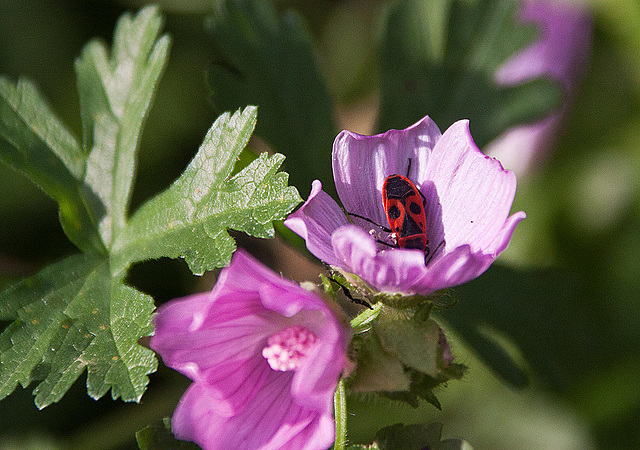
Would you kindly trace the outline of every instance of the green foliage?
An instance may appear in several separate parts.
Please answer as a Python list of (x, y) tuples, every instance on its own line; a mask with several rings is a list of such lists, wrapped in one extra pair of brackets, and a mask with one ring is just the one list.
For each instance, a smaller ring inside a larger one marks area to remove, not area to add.
[(7, 79), (0, 77), (0, 160), (26, 175), (59, 204), (59, 218), (65, 233), (74, 244), (84, 251), (104, 252), (104, 248), (86, 204), (87, 191), (83, 186), (85, 154), (76, 140), (52, 112), (31, 82), (22, 78), (15, 85)]
[(277, 171), (284, 158), (279, 154), (269, 157), (264, 153), (233, 177), (229, 176), (240, 153), (246, 145), (255, 124), (257, 111), (252, 107), (247, 107), (243, 113), (225, 114), (218, 119), (209, 131), (200, 149), (181, 177), (167, 190), (142, 206), (131, 219), (129, 226), (117, 242), (116, 251), (129, 262), (164, 256), (185, 258), (194, 273), (201, 274), (206, 270), (227, 265), (235, 248), (235, 243), (225, 229), (230, 228), (263, 238), (274, 237), (273, 220), (284, 218), (301, 200), (295, 188), (287, 186), (287, 174)]
[(382, 314), (378, 322), (374, 323), (374, 328), (380, 340), (382, 346), (387, 352), (407, 366), (431, 376), (436, 376), (438, 372), (439, 333), (440, 329), (433, 320), (422, 322), (391, 318), (386, 314)]
[(561, 95), (559, 87), (548, 79), (536, 79), (518, 86), (498, 86), (494, 80), (497, 69), (515, 52), (526, 46), (535, 35), (535, 29), (517, 22), (515, 14), (519, 4), (512, 0), (477, 0), (473, 1), (449, 0), (409, 0), (396, 4), (389, 13), (382, 45), (381, 66), (382, 96), (379, 129), (385, 131), (392, 128), (405, 128), (427, 114), (444, 130), (455, 121), (464, 118), (470, 119), (472, 133), (477, 144), (481, 147), (513, 125), (535, 120), (559, 105)]
[(18, 382), (26, 387), (33, 380), (43, 380), (34, 391), (36, 404), (40, 409), (59, 400), (86, 368), (88, 372), (87, 383), (88, 394), (95, 399), (102, 397), (112, 386), (112, 397), (134, 402), (140, 399), (148, 383), (147, 375), (156, 370), (157, 364), (152, 351), (137, 344), (138, 339), (151, 333), (150, 317), (154, 308), (151, 298), (122, 284), (120, 280), (111, 277), (107, 259), (77, 255), (50, 266), (34, 276), (16, 284), (0, 294), (2, 319), (16, 319), (0, 337), (2, 365), (0, 373), (0, 398), (12, 393)]
[(126, 14), (118, 21), (110, 56), (104, 44), (97, 41), (90, 42), (76, 61), (77, 82), (83, 131), (83, 148), (87, 155), (84, 180), (95, 196), (90, 204), (94, 216), (98, 221), (99, 231), (105, 246), (109, 248), (115, 236), (124, 227), (135, 172), (136, 152), (144, 121), (166, 61), (170, 41), (168, 36), (157, 37), (163, 23), (155, 8), (145, 8), (134, 18)]
[(86, 46), (76, 65), (84, 139), (82, 148), (58, 121), (31, 83), (21, 80), (16, 85), (0, 79), (0, 157), (40, 185), (60, 206), (60, 217), (65, 233), (84, 252), (52, 265), (0, 293), (0, 319), (12, 321), (0, 336), (0, 399), (12, 393), (16, 386), (39, 382), (34, 392), (36, 404), (40, 409), (61, 399), (78, 377), (87, 369), (87, 392), (94, 399), (102, 397), (110, 388), (113, 398), (139, 402), (148, 384), (148, 375), (156, 370), (158, 364), (152, 351), (138, 344), (139, 339), (152, 334), (153, 299), (123, 283), (130, 264), (150, 258), (184, 257), (196, 274), (228, 263), (236, 245), (225, 229), (232, 228), (263, 238), (275, 235), (270, 221), (281, 219), (301, 200), (295, 188), (287, 186), (287, 174), (276, 172), (285, 157), (261, 155), (231, 178), (235, 162), (246, 145), (256, 122), (256, 107), (221, 116), (211, 128), (199, 152), (181, 177), (165, 192), (152, 199), (128, 221), (128, 208), (135, 171), (135, 156), (143, 124), (166, 60), (169, 38), (157, 37), (163, 21), (155, 7), (142, 9), (135, 17), (125, 14), (118, 23), (110, 56), (104, 44), (93, 42)]
[(291, 171), (292, 183), (306, 192), (310, 191), (311, 182), (315, 179), (325, 180), (325, 189), (331, 192), (333, 188), (331, 167), (330, 150), (336, 131), (333, 119), (332, 106), (323, 80), (319, 71), (311, 39), (298, 16), (290, 11), (279, 17), (270, 2), (259, 0), (226, 0), (218, 3), (207, 25), (217, 53), (218, 62), (211, 67), (209, 77), (213, 102), (220, 111), (231, 110), (247, 104), (257, 104), (262, 114), (255, 132), (275, 150), (286, 154), (291, 167), (295, 167), (295, 171)]

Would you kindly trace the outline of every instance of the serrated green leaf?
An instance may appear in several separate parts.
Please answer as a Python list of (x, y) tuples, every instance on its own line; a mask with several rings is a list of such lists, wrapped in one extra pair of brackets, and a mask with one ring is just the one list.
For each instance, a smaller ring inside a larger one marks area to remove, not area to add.
[(116, 256), (123, 264), (163, 256), (184, 258), (195, 274), (228, 264), (236, 245), (226, 230), (230, 228), (263, 238), (274, 237), (272, 221), (283, 218), (301, 201), (296, 188), (287, 186), (287, 174), (277, 171), (284, 158), (281, 154), (270, 156), (262, 154), (236, 175), (229, 178), (237, 158), (249, 139), (256, 120), (256, 107), (247, 107), (243, 112), (239, 111), (232, 115), (227, 113), (218, 118), (207, 134), (200, 149), (183, 174), (170, 188), (141, 207), (131, 219), (127, 228), (115, 246)]
[(513, 0), (409, 0), (395, 4), (388, 17), (381, 57), (382, 96), (379, 129), (403, 128), (412, 124), (428, 113), (443, 130), (455, 121), (464, 118), (470, 119), (472, 133), (477, 144), (481, 147), (510, 127), (522, 123), (530, 122), (543, 116), (559, 105), (562, 96), (560, 86), (548, 79), (536, 79), (518, 86), (498, 86), (494, 78), (497, 70), (510, 56), (530, 43), (536, 34), (535, 27), (525, 26), (517, 20), (516, 12), (520, 3)]
[(113, 399), (120, 397), (126, 401), (138, 401), (148, 383), (147, 375), (156, 370), (157, 362), (152, 351), (137, 344), (138, 339), (152, 332), (151, 315), (154, 308), (151, 298), (123, 285), (120, 279), (112, 277), (107, 259), (77, 255), (53, 265), (0, 293), (1, 317), (17, 319), (1, 335), (0, 399), (10, 394), (19, 383), (25, 387), (33, 381), (44, 380), (35, 388), (36, 406), (42, 408), (60, 399), (86, 367), (88, 371), (87, 386), (89, 395), (98, 399), (111, 388)]
[(160, 76), (165, 66), (170, 40), (166, 35), (157, 39), (162, 23), (162, 19), (156, 7), (143, 8), (134, 18), (129, 14), (123, 15), (118, 22), (114, 36), (113, 47), (110, 56), (105, 45), (98, 41), (89, 42), (76, 62), (76, 68), (83, 132), (83, 146), (87, 155), (85, 182), (99, 200), (91, 205), (95, 216), (99, 218), (99, 231), (105, 245), (109, 247), (118, 231), (124, 227), (135, 173), (135, 155), (143, 125)]
[(259, 0), (228, 0), (217, 4), (214, 13), (208, 22), (207, 27), (212, 36), (219, 60), (210, 70), (209, 77), (213, 102), (221, 111), (234, 110), (249, 104), (257, 105), (260, 109), (260, 119), (255, 132), (275, 150), (287, 156), (291, 174), (291, 182), (307, 193), (314, 179), (323, 179), (325, 191), (333, 189), (331, 166), (331, 148), (336, 132), (330, 99), (319, 70), (312, 44), (312, 39), (297, 15), (290, 11), (279, 17), (270, 2)]
[(76, 140), (55, 116), (32, 83), (22, 78), (15, 84), (0, 76), (0, 159), (15, 169), (23, 173), (39, 186), (59, 204), (59, 215), (62, 226), (69, 239), (82, 250), (88, 252), (104, 252), (104, 248), (86, 204), (82, 180), (84, 175), (85, 155)]

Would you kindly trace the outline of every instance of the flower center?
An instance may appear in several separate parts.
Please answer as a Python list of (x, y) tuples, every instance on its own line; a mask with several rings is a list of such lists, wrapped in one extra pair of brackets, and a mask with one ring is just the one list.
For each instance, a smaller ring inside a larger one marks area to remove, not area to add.
[(307, 328), (299, 325), (288, 327), (269, 337), (266, 347), (262, 350), (262, 354), (273, 370), (282, 371), (289, 371), (297, 369), (302, 363), (306, 357), (315, 347), (318, 340), (317, 336)]

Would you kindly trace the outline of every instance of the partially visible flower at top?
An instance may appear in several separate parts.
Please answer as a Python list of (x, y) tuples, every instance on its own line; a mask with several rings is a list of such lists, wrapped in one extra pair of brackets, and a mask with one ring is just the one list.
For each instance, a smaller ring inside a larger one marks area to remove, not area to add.
[[(323, 261), (345, 272), (355, 274), (379, 291), (427, 295), (437, 290), (467, 282), (483, 273), (506, 247), (516, 226), (526, 216), (522, 211), (509, 216), (516, 189), (515, 174), (503, 169), (500, 162), (481, 153), (473, 141), (466, 120), (456, 122), (443, 134), (428, 116), (405, 130), (391, 130), (381, 135), (365, 136), (343, 130), (337, 137), (333, 149), (333, 173), (339, 197), (352, 222), (334, 200), (322, 190), (320, 180), (313, 181), (311, 194), (303, 205), (286, 219), (285, 225), (305, 239), (308, 250)], [(393, 248), (380, 242), (393, 243), (392, 239), (373, 223), (388, 226), (382, 201), (382, 188), (385, 178), (393, 174), (406, 175), (424, 195), (429, 255), (419, 249)]]
[(180, 401), (172, 418), (172, 430), (178, 439), (196, 442), (204, 449), (327, 449), (334, 441), (333, 396), (338, 380), (345, 365), (348, 333), (338, 319), (320, 297), (270, 271), (242, 250), (237, 250), (229, 267), (221, 271), (217, 284), (211, 292), (196, 294), (172, 301), (160, 307), (155, 321), (156, 329), (150, 346), (161, 355), (166, 365), (186, 375), (194, 381)]
[(564, 118), (587, 64), (591, 46), (591, 19), (586, 7), (576, 0), (528, 0), (523, 2), (519, 18), (525, 23), (538, 24), (540, 36), (533, 44), (518, 53), (501, 66), (496, 75), (497, 83), (504, 85), (516, 85), (541, 76), (548, 76), (561, 83), (564, 97), (562, 107), (537, 123), (510, 128), (486, 147), (486, 153), (499, 159), (505, 167), (513, 170), (519, 175), (524, 174), (545, 160), (558, 135)]

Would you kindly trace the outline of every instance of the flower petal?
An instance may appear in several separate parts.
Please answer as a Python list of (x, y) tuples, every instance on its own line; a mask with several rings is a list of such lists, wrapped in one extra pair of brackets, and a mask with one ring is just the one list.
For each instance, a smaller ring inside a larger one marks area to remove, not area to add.
[[(173, 427), (177, 438), (194, 441), (206, 449), (230, 448), (251, 449), (263, 448), (308, 449), (323, 449), (328, 447), (334, 438), (332, 400), (336, 384), (346, 361), (347, 334), (338, 319), (322, 299), (268, 269), (242, 250), (238, 250), (232, 259), (230, 266), (222, 271), (216, 286), (210, 294), (198, 294), (162, 306), (158, 313), (156, 334), (152, 339), (152, 347), (161, 353), (166, 364), (191, 377), (194, 381), (181, 400), (174, 415)], [(296, 370), (285, 372), (273, 370), (261, 353), (270, 336), (291, 325), (306, 326), (318, 336), (318, 344)]]
[(381, 225), (387, 222), (382, 206), (382, 186), (386, 177), (393, 174), (407, 175), (409, 160), (411, 160), (411, 179), (421, 179), (420, 174), (425, 171), (430, 154), (441, 134), (436, 124), (427, 116), (405, 130), (391, 130), (379, 135), (367, 136), (347, 131), (341, 132), (335, 139), (333, 149), (333, 169), (336, 188), (341, 201), (347, 212), (364, 216)]
[[(266, 312), (257, 294), (253, 296), (239, 296), (234, 292), (230, 293), (224, 289), (218, 289), (218, 295), (223, 291), (221, 296), (214, 298), (211, 293), (194, 295), (165, 304), (159, 308), (155, 319), (156, 329), (150, 343), (151, 348), (162, 355), (164, 363), (194, 380), (200, 377), (203, 371), (215, 370), (218, 365), (225, 365), (229, 360), (243, 361), (253, 356), (268, 336), (278, 329), (279, 314)], [(201, 316), (206, 309), (206, 317)]]
[(347, 225), (337, 230), (332, 237), (332, 242), (336, 253), (341, 259), (341, 267), (350, 272), (356, 274), (368, 283), (380, 290), (391, 292), (398, 292), (413, 293), (412, 286), (426, 274), (427, 268), (425, 264), (425, 256), (423, 251), (395, 248), (378, 252), (378, 245), (370, 235), (355, 225)]
[(314, 294), (300, 290), (300, 286), (290, 283), (292, 285), (270, 285), (263, 288), (263, 301), (266, 307), (272, 309), (289, 318), (286, 323), (290, 325), (301, 325), (312, 331), (319, 339), (319, 344), (306, 359), (302, 367), (297, 370), (293, 380), (292, 391), (297, 398), (309, 407), (314, 409), (331, 411), (333, 395), (337, 381), (346, 362), (345, 354), (350, 330), (337, 319), (322, 300)]
[[(469, 129), (468, 121), (463, 120), (455, 123), (446, 131), (436, 145), (430, 159), (427, 177), (433, 184), (423, 189), (427, 203), (426, 210), (428, 225), (437, 229), (428, 233), (431, 245), (436, 245), (444, 238), (445, 253), (469, 243), (472, 252), (483, 251), (489, 248), (503, 228), (511, 207), (515, 195), (516, 183), (515, 175), (511, 172), (503, 169), (500, 162), (481, 153), (473, 141)], [(441, 235), (434, 221), (439, 219), (442, 228)]]
[(328, 264), (335, 264), (336, 260), (331, 243), (331, 234), (339, 227), (349, 222), (336, 202), (322, 190), (322, 183), (316, 179), (312, 184), (312, 189), (308, 199), (299, 209), (288, 217), (284, 222), (287, 227), (303, 238), (309, 251), (315, 256)]
[(416, 292), (424, 294), (430, 293), (442, 289), (462, 284), (475, 278), (485, 271), (495, 259), (495, 255), (490, 255), (479, 252), (473, 253), (469, 245), (462, 245), (433, 261), (429, 266), (428, 272), (419, 280), (413, 286)]
[(517, 224), (527, 216), (521, 211), (509, 217), (492, 243), (480, 252), (472, 252), (470, 245), (463, 245), (433, 260), (429, 265), (427, 274), (413, 286), (415, 292), (426, 293), (462, 284), (476, 278), (486, 271), (501, 252), (506, 249)]
[(295, 449), (301, 448), (314, 449), (323, 449), (329, 447), (334, 437), (333, 426), (327, 426), (332, 420), (331, 416), (320, 414), (295, 403), (289, 392), (291, 374), (272, 372), (262, 389), (258, 390), (251, 408), (247, 408), (239, 414), (229, 417), (218, 415), (212, 406), (216, 401), (202, 385), (195, 383), (190, 386), (177, 407), (172, 419), (172, 429), (177, 438), (195, 442), (206, 450), (235, 448), (251, 450), (272, 448)]
[(331, 414), (333, 409), (332, 405), (335, 388), (342, 371), (347, 363), (346, 352), (347, 346), (350, 340), (350, 330), (341, 324), (335, 316), (327, 314), (325, 319), (330, 325), (323, 326), (320, 330), (311, 323), (306, 323), (307, 327), (315, 332), (319, 339), (320, 343), (306, 359), (303, 365), (297, 371), (292, 382), (292, 393), (300, 404), (305, 404), (314, 409)]

